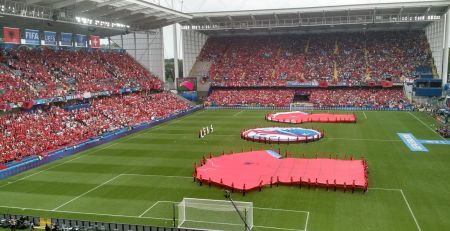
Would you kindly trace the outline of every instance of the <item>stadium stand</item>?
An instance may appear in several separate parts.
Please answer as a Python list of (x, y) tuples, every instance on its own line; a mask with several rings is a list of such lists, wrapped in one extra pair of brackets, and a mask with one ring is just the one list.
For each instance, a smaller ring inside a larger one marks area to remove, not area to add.
[(404, 108), (405, 105), (408, 104), (404, 97), (403, 90), (398, 88), (392, 89), (372, 89), (318, 89), (312, 90), (309, 101), (314, 104), (318, 106), (353, 106), (360, 107), (369, 106), (375, 108), (387, 107), (394, 108), (392, 107)]
[(206, 104), (214, 104), (219, 106), (238, 105), (273, 106), (284, 106), (289, 105), (292, 101), (294, 97), (294, 90), (284, 89), (231, 89), (217, 89), (210, 95)]
[(215, 86), (286, 86), (288, 81), (306, 82), (311, 81), (324, 81), (332, 83), (344, 82), (348, 85), (356, 85), (373, 81), (384, 81), (401, 82), (406, 78), (414, 77), (414, 69), (421, 66), (430, 66), (430, 56), (428, 44), (424, 33), (420, 31), (412, 31), (408, 32), (383, 32), (347, 33), (277, 36), (213, 37), (209, 39), (199, 55), (198, 60), (212, 62), (209, 75)]
[(0, 139), (0, 164), (16, 160), (20, 160), (24, 157), (31, 155), (44, 155), (53, 150), (67, 146), (76, 144), (89, 138), (97, 136), (107, 132), (136, 125), (158, 119), (164, 118), (175, 112), (188, 109), (190, 105), (172, 94), (167, 92), (148, 94), (144, 92), (138, 92), (125, 95), (118, 95), (97, 99), (91, 101), (90, 107), (86, 108), (71, 110), (66, 110), (57, 106), (49, 106), (37, 109), (30, 112), (22, 112), (0, 115), (0, 131), (4, 139)]
[(332, 88), (328, 89), (314, 89), (304, 90), (282, 89), (215, 89), (206, 101), (206, 105), (227, 106), (245, 105), (260, 106), (273, 106), (278, 107), (289, 106), (293, 101), (295, 93), (299, 93), (310, 96), (308, 102), (319, 107), (332, 107), (339, 106), (360, 107), (385, 108), (396, 108), (403, 109), (408, 103), (404, 96), (403, 90), (398, 88), (388, 88), (384, 89), (376, 88), (341, 88), (335, 89)]
[[(146, 90), (153, 89), (159, 89), (162, 85), (162, 81), (152, 75), (147, 71), (127, 54), (122, 52), (86, 51), (55, 50), (43, 48), (41, 49), (31, 49), (23, 48), (2, 50), (2, 62), (0, 70), (6, 78), (0, 85), (6, 93), (1, 96), (2, 103), (29, 101), (35, 99), (46, 98), (86, 92), (93, 92), (108, 91), (115, 92), (121, 88), (128, 88), (139, 87)], [(20, 91), (12, 90), (7, 89), (14, 89), (19, 86)]]

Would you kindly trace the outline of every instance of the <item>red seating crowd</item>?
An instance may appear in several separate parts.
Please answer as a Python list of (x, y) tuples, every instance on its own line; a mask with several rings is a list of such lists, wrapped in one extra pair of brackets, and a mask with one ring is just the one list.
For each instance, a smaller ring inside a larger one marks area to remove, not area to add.
[(309, 95), (309, 103), (322, 107), (346, 106), (359, 107), (369, 106), (375, 108), (386, 107), (395, 108), (393, 107), (402, 108), (408, 104), (404, 96), (402, 89), (395, 88), (381, 89), (373, 89), (369, 88), (363, 89), (356, 89), (350, 88), (344, 89), (340, 88), (338, 89), (318, 89), (298, 90), (286, 89), (282, 90), (276, 89), (241, 89), (239, 90), (235, 89), (231, 90), (227, 89), (216, 89), (211, 93), (206, 102), (207, 106), (211, 105), (224, 106), (240, 105), (275, 106), (279, 107), (286, 106), (293, 102), (294, 96), (298, 93), (302, 95)]
[(403, 93), (403, 89), (393, 88), (395, 89), (318, 89), (312, 90), (310, 95), (309, 102), (317, 106), (345, 106), (360, 107), (369, 106), (375, 108), (388, 107), (392, 108), (394, 107), (403, 108), (407, 103)]
[(277, 107), (289, 105), (293, 101), (294, 95), (294, 90), (290, 90), (286, 89), (285, 90), (267, 89), (245, 89), (235, 90), (219, 89), (213, 91), (208, 98), (206, 104), (214, 104), (219, 106), (242, 105), (267, 106), (277, 106)]
[(165, 92), (153, 94), (139, 93), (134, 93), (126, 95), (117, 95), (107, 98), (92, 99), (90, 108), (68, 111), (56, 106), (49, 106), (37, 109), (34, 113), (26, 112), (22, 112), (10, 114), (5, 114), (0, 116), (0, 131), (2, 138), (0, 141), (0, 164), (14, 160), (21, 160), (23, 157), (31, 155), (41, 155), (53, 150), (76, 144), (89, 138), (97, 136), (109, 131), (140, 124), (144, 122), (150, 122), (157, 118), (164, 118), (173, 113), (188, 109), (190, 105), (172, 94)]
[(0, 81), (0, 104), (7, 103), (13, 103), (30, 101), (34, 99), (47, 98), (72, 94), (80, 94), (86, 92), (96, 92), (107, 91), (114, 92), (122, 88), (126, 88), (139, 87), (145, 89), (159, 89), (162, 85), (162, 81), (155, 77), (131, 57), (127, 54), (122, 52), (86, 51), (81, 50), (77, 51), (61, 50), (58, 51), (44, 48), (31, 50), (26, 48), (0, 50), (0, 74), (2, 77)]
[(215, 85), (239, 87), (237, 86), (286, 86), (287, 81), (308, 82), (326, 81), (331, 82), (344, 82), (349, 85), (354, 85), (371, 81), (379, 81), (386, 80), (396, 82), (403, 82), (403, 78), (413, 78), (415, 68), (421, 66), (430, 66), (430, 60), (429, 47), (424, 32), (418, 31), (395, 32), (336, 33), (326, 34), (268, 36), (216, 37), (209, 38), (197, 60), (211, 62), (209, 77)]

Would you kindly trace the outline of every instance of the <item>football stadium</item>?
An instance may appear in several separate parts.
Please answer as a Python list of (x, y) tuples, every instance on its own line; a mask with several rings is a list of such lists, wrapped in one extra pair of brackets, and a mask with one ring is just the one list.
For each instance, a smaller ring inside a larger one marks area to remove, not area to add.
[(0, 208), (0, 230), (93, 231), (213, 230), (274, 231), (379, 231), (450, 231), (450, 88), (450, 0), (378, 0), (306, 1), (136, 0), (0, 0)]

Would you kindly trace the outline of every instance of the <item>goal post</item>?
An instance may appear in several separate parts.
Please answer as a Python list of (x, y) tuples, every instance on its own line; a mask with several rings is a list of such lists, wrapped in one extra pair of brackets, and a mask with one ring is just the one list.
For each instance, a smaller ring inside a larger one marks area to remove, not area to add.
[[(251, 202), (234, 201), (236, 206), (235, 208), (230, 200), (215, 200), (191, 198), (184, 198), (178, 205), (178, 228), (194, 229), (201, 230), (228, 230), (232, 231), (237, 230), (241, 231), (250, 230), (253, 228), (253, 203)], [(244, 223), (242, 219), (246, 221)], [(245, 227), (247, 223), (248, 227)]]
[(289, 106), (289, 111), (299, 111), (314, 110), (314, 105), (309, 103), (301, 103), (297, 102), (295, 103), (290, 103)]

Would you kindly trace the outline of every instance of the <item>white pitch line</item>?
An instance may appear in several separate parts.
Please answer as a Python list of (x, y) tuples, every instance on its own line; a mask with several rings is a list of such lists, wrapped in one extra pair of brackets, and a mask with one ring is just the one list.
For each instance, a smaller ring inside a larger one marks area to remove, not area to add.
[(420, 227), (416, 218), (413, 212), (407, 199), (406, 200), (406, 196), (404, 194), (403, 190), (400, 190), (400, 191), (407, 206), (411, 214), (418, 229), (418, 231), (421, 231), (421, 227)]
[[(88, 155), (102, 150), (107, 149), (113, 146), (124, 142), (129, 140), (151, 132), (152, 131), (162, 128), (162, 127), (176, 123), (196, 113), (194, 112), (179, 119), (172, 123), (168, 121), (155, 128), (150, 128), (149, 127), (150, 131), (142, 132), (138, 132), (130, 135), (125, 139), (121, 141), (112, 143), (103, 147), (99, 149), (95, 149), (95, 147), (94, 147), (79, 155), (79, 156), (61, 163), (42, 170), (26, 176), (11, 182), (9, 182), (3, 185), (0, 185), (0, 189), (8, 185), (21, 181), (38, 174), (42, 173), (60, 166), (73, 161), (79, 159)], [(200, 114), (206, 111), (207, 110), (204, 110), (199, 113), (196, 114)], [(78, 153), (76, 153), (72, 155), (76, 155)]]
[(55, 211), (64, 206), (72, 202), (89, 193), (95, 190), (112, 181), (123, 175), (124, 174), (120, 174), (116, 176), (91, 189), (83, 193), (76, 197), (75, 197), (68, 201), (53, 209), (52, 211)]
[(412, 113), (410, 112), (408, 112), (408, 113), (421, 123), (430, 130), (439, 136), (441, 139), (446, 140), (445, 138), (440, 135), (440, 134), (430, 127), (419, 118)]
[(369, 188), (369, 190), (376, 190), (391, 191), (395, 191), (400, 192), (409, 211), (417, 227), (418, 231), (422, 231), (421, 227), (419, 225), (414, 213), (411, 208), (409, 203), (402, 189), (398, 189), (384, 188)]
[(161, 201), (158, 201), (156, 202), (142, 213), (138, 216), (141, 217), (149, 211)]
[(307, 231), (307, 227), (308, 225), (310, 212), (308, 212), (307, 215), (305, 227), (304, 231)]
[(283, 228), (276, 227), (266, 226), (261, 226), (253, 225), (253, 227), (267, 229), (285, 230), (292, 231), (307, 231), (305, 230), (299, 229)]
[(364, 116), (366, 120), (367, 118), (367, 117), (364, 111), (362, 111), (362, 112)]
[(56, 210), (56, 211), (48, 209), (30, 208), (21, 207), (7, 206), (0, 206), (0, 208), (15, 209), (25, 210), (38, 211), (50, 212), (59, 213), (78, 214), (85, 215), (90, 215), (103, 216), (114, 217), (133, 218), (149, 219), (164, 220), (172, 220), (174, 219), (155, 217), (141, 217), (128, 215), (114, 214), (97, 213), (83, 212), (74, 211), (60, 210)]
[(352, 138), (348, 138), (330, 137), (325, 137), (321, 139), (339, 140), (356, 141), (366, 141), (383, 142), (398, 142), (403, 140), (397, 139), (368, 139)]
[(255, 209), (266, 210), (277, 211), (288, 212), (303, 213), (309, 213), (309, 211), (296, 210), (282, 209), (273, 208), (259, 207), (252, 207)]
[(234, 114), (233, 117), (235, 117), (241, 113), (245, 111), (244, 110), (240, 110), (240, 111)]
[(175, 178), (192, 179), (193, 177), (184, 176), (168, 175), (160, 175), (144, 174), (137, 174), (129, 173), (120, 174), (123, 176), (134, 176), (151, 177), (156, 177)]

